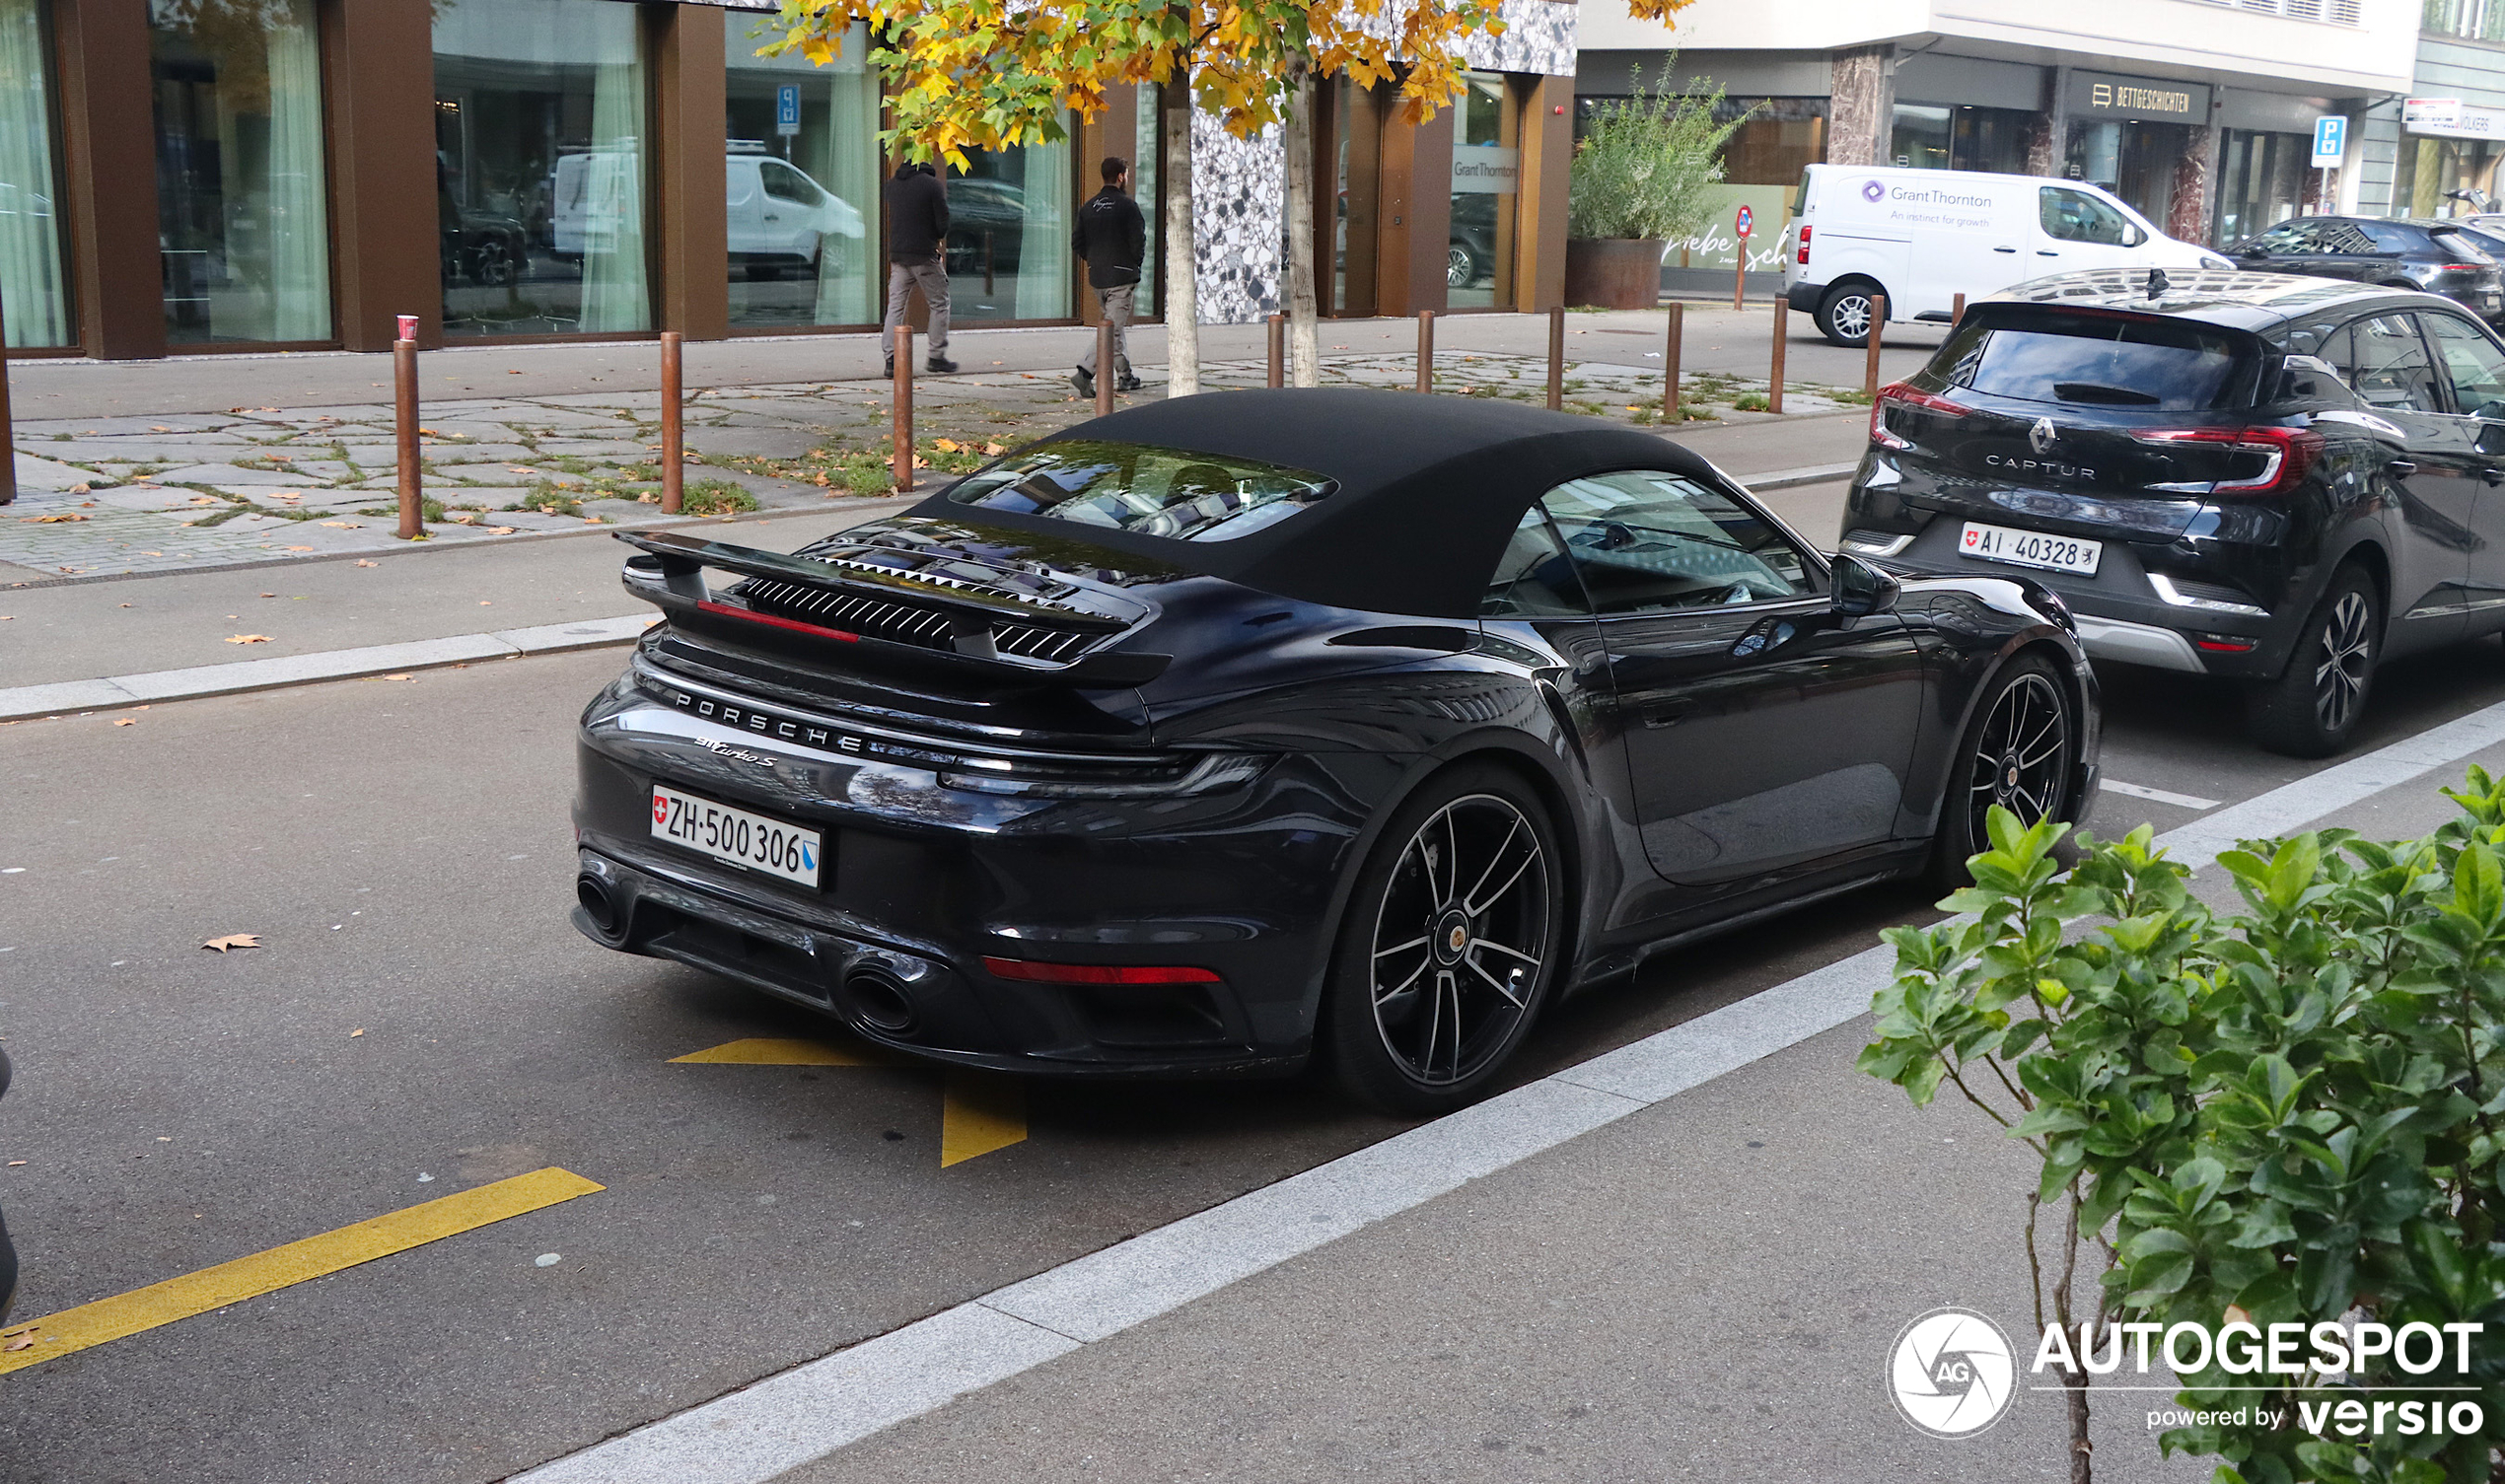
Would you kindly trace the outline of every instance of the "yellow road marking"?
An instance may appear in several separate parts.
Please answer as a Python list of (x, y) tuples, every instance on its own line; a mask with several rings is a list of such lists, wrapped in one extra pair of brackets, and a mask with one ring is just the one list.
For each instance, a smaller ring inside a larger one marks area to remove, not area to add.
[(606, 1188), (562, 1168), (549, 1167), (434, 1200), (9, 1328), (10, 1335), (31, 1329), (36, 1344), (25, 1350), (0, 1350), (0, 1375), (230, 1305)]
[[(1024, 1085), (1016, 1079), (990, 1074), (949, 1070), (944, 1081), (941, 1162), (943, 1168), (1025, 1141), (1028, 1136)], [(846, 1043), (798, 1038), (746, 1038), (671, 1059), (671, 1063), (802, 1066), (925, 1066), (861, 1042)]]
[(793, 1038), (746, 1038), (671, 1059), (675, 1063), (810, 1066), (864, 1066), (894, 1064), (894, 1060), (865, 1049), (856, 1049), (816, 1040)]
[(1015, 1078), (950, 1069), (944, 1085), (941, 1166), (946, 1167), (1021, 1142), (1028, 1138), (1024, 1084)]

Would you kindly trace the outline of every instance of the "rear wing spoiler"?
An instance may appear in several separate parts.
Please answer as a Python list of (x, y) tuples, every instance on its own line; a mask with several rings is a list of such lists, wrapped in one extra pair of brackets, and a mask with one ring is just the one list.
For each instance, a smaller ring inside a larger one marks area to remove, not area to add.
[[(1003, 650), (1001, 639), (1042, 631), (1092, 644), (1130, 628), (1130, 621), (1043, 599), (1024, 599), (936, 576), (904, 573), (844, 559), (801, 557), (670, 532), (617, 531), (614, 536), (646, 554), (629, 560), (622, 578), (628, 591), (689, 627), (747, 624), (817, 639), (893, 663), (931, 665), (997, 677), (1095, 688), (1142, 684), (1163, 672), (1172, 657), (1129, 652), (1084, 653), (1064, 664)], [(916, 643), (773, 614), (710, 590), (703, 572), (708, 567), (843, 599), (862, 600), (881, 610), (944, 619), (944, 636), (927, 622), (915, 624)]]

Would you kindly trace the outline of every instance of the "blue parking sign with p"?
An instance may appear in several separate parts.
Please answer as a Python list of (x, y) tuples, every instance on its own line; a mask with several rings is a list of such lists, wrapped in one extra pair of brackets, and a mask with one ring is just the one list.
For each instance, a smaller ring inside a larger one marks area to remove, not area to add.
[(776, 118), (778, 135), (795, 135), (800, 131), (801, 115), (801, 89), (796, 83), (778, 86), (776, 97)]
[(2319, 169), (2337, 167), (2344, 153), (2347, 118), (2343, 115), (2322, 115), (2315, 120), (2311, 165)]

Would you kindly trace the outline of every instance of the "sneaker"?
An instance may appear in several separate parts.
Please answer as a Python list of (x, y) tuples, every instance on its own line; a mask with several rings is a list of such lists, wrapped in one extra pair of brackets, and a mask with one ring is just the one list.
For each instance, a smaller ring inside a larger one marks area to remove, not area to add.
[(925, 370), (932, 374), (952, 374), (959, 370), (958, 364), (941, 356), (933, 356), (927, 360)]
[(1078, 368), (1070, 375), (1069, 381), (1081, 397), (1093, 397), (1095, 389), (1095, 380), (1092, 374), (1084, 368)]
[(1139, 378), (1126, 376), (1117, 383), (1115, 389), (1119, 392), (1135, 392), (1143, 389), (1145, 385)]
[(883, 375), (886, 379), (892, 382), (895, 376), (895, 366), (892, 359), (885, 364)]

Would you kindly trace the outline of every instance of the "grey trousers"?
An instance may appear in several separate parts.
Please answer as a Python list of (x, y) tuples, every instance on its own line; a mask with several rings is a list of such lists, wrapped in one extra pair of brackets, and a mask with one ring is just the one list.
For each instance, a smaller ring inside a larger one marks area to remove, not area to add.
[(895, 328), (904, 321), (909, 291), (917, 285), (929, 309), (926, 359), (944, 358), (948, 343), (950, 311), (950, 284), (942, 262), (937, 258), (923, 261), (890, 261), (887, 310), (883, 325), (883, 347), (887, 360), (894, 361)]
[[(1119, 379), (1132, 379), (1132, 369), (1127, 357), (1126, 333), (1133, 317), (1136, 284), (1098, 290), (1106, 318), (1113, 326), (1112, 343)], [(1092, 336), (1078, 366), (1092, 377), (1097, 374), (1097, 340)]]

